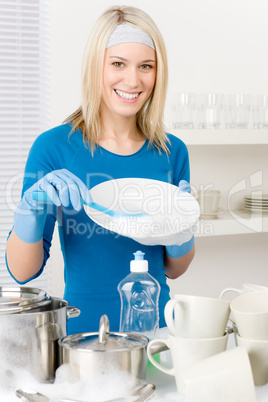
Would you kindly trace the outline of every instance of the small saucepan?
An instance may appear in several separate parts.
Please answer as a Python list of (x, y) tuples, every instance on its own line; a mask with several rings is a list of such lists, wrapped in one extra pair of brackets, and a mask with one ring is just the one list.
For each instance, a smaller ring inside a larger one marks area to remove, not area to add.
[(109, 321), (107, 316), (103, 315), (100, 321), (99, 332), (85, 333), (76, 334), (67, 336), (59, 340), (61, 364), (68, 364), (71, 375), (77, 380), (91, 380), (96, 376), (101, 375), (104, 380), (109, 377), (110, 373), (115, 371), (129, 373), (134, 380), (145, 379), (147, 363), (147, 357), (146, 348), (149, 340), (145, 336), (138, 334), (114, 332), (109, 332)]

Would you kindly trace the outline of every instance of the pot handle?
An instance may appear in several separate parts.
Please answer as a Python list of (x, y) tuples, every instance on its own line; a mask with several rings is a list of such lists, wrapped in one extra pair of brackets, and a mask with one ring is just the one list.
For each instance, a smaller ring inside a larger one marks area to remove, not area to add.
[(100, 320), (99, 329), (99, 343), (104, 345), (107, 341), (109, 334), (110, 327), (109, 322), (107, 315), (103, 314)]
[(79, 316), (81, 312), (79, 308), (71, 306), (67, 306), (67, 321), (70, 318), (74, 318)]

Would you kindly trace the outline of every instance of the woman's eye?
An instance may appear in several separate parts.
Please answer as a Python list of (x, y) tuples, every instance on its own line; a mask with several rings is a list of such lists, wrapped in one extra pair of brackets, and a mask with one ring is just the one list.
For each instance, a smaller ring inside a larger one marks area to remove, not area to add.
[(145, 65), (141, 65), (141, 69), (148, 70), (152, 68), (152, 66), (147, 64), (143, 64)]
[(112, 64), (116, 67), (123, 67), (124, 66), (123, 62), (115, 62)]

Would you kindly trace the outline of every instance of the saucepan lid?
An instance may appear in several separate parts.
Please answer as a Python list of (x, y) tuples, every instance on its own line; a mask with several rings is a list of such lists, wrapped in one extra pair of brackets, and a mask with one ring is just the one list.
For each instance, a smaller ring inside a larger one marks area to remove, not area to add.
[(22, 287), (8, 287), (0, 286), (0, 314), (14, 313), (18, 313), (34, 308), (38, 307), (40, 305), (44, 305), (45, 302), (50, 302), (50, 298), (45, 291), (37, 288), (20, 286)]
[(100, 321), (99, 332), (83, 333), (66, 336), (59, 341), (59, 345), (65, 348), (70, 349), (74, 349), (79, 351), (88, 352), (119, 352), (142, 348), (147, 346), (149, 340), (146, 336), (138, 334), (130, 333), (113, 332), (109, 332), (109, 321), (107, 316), (103, 315)]

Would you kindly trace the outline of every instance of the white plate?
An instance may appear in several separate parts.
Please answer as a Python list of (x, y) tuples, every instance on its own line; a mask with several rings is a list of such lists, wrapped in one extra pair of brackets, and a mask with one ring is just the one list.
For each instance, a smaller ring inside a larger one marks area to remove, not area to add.
[(145, 215), (139, 218), (116, 218), (97, 211), (88, 206), (84, 206), (86, 212), (94, 222), (105, 228), (124, 236), (129, 237), (145, 245), (172, 245), (176, 244), (180, 245), (190, 240), (196, 229), (196, 223), (200, 214), (200, 210), (198, 202), (191, 194), (181, 191), (178, 187), (171, 184), (155, 180), (136, 178), (127, 178), (108, 181), (102, 183), (92, 188), (90, 191), (93, 201), (113, 210), (119, 212), (128, 214), (135, 213), (144, 213)]
[(262, 206), (250, 205), (244, 204), (244, 207), (247, 209), (255, 209), (264, 210), (268, 211), (268, 207)]
[(244, 208), (248, 211), (255, 212), (264, 213), (268, 213), (268, 209), (259, 208), (249, 207), (244, 206)]
[(253, 199), (255, 198), (249, 199), (244, 197), (244, 202), (253, 203), (258, 203), (262, 204), (263, 203), (267, 203), (268, 205), (268, 200), (263, 199), (261, 200)]
[(268, 202), (268, 195), (266, 194), (262, 195), (260, 194), (258, 195), (248, 196), (244, 196), (244, 200), (245, 199), (249, 201), (264, 201)]
[(255, 206), (260, 207), (265, 206), (263, 207), (268, 207), (268, 203), (250, 203), (246, 201), (244, 201), (244, 204), (250, 206)]
[(255, 208), (253, 207), (262, 208), (266, 208), (266, 209), (268, 208), (268, 204), (254, 203), (249, 203), (245, 201), (244, 200), (244, 205), (248, 207), (252, 207)]
[(244, 203), (250, 205), (261, 205), (259, 206), (263, 205), (267, 205), (268, 207), (268, 202), (262, 201), (263, 202), (252, 201), (244, 200)]
[(261, 208), (268, 209), (268, 203), (267, 205), (265, 204), (252, 204), (244, 203), (244, 206), (251, 208), (258, 208), (263, 209)]

